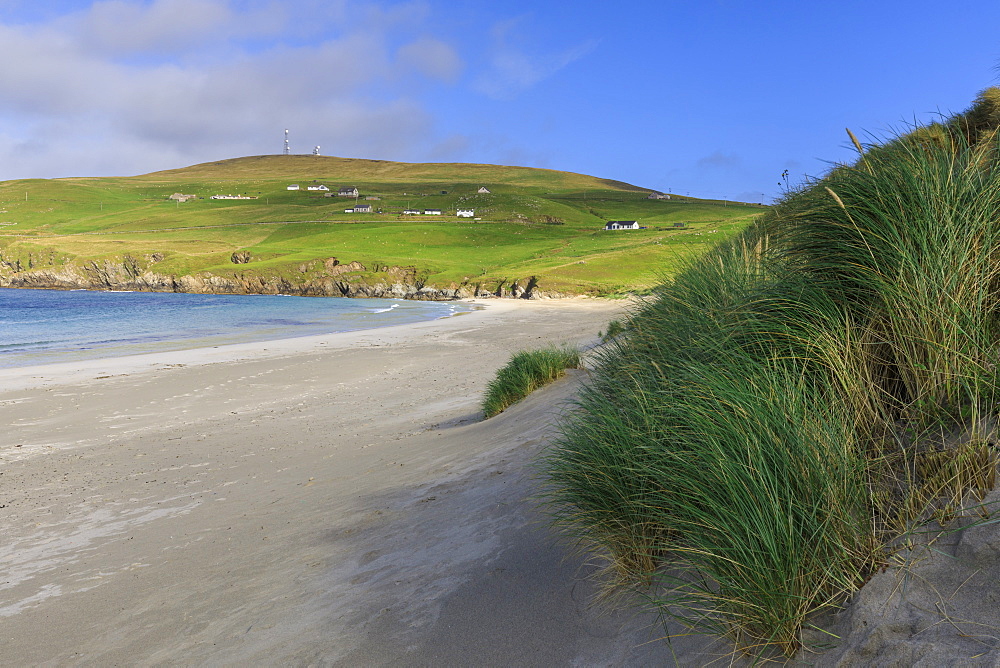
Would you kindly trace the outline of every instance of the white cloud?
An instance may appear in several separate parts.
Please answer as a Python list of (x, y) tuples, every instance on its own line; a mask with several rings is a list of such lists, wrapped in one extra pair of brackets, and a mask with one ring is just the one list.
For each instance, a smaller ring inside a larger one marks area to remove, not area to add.
[[(79, 35), (82, 43), (99, 52), (117, 53), (173, 52), (235, 33), (234, 28), (242, 24), (227, 5), (213, 0), (157, 0), (147, 5), (125, 0), (104, 0), (94, 4), (89, 10), (67, 18), (63, 26)], [(257, 23), (251, 19), (248, 23)]]
[(493, 43), (488, 69), (478, 76), (474, 84), (475, 89), (491, 98), (500, 100), (511, 99), (553, 75), (591, 52), (598, 44), (599, 40), (591, 40), (554, 53), (538, 53), (536, 49), (518, 45), (515, 37), (527, 18), (519, 17), (494, 25), (492, 32)]
[(451, 47), (442, 41), (428, 37), (424, 37), (403, 46), (397, 51), (397, 58), (404, 67), (426, 76), (448, 82), (455, 82), (462, 68), (462, 62), (456, 51)]
[(345, 21), (346, 7), (335, 2), (315, 20), (329, 29), (321, 39), (302, 40), (302, 27), (285, 28), (286, 9), (259, 2), (244, 10), (228, 0), (102, 0), (84, 11), (48, 22), (16, 26), (0, 24), (0, 62), (18, 64), (0, 69), (0, 178), (147, 171), (225, 157), (280, 152), (282, 129), (292, 128), (295, 152), (307, 153), (318, 143), (326, 154), (403, 159), (430, 140), (434, 121), (418, 99), (396, 91), (394, 83), (415, 73), (447, 82), (454, 81), (463, 65), (455, 49), (430, 35), (411, 41), (414, 23), (427, 19), (427, 6), (417, 2), (391, 6), (351, 5), (352, 15), (370, 18), (362, 23)]

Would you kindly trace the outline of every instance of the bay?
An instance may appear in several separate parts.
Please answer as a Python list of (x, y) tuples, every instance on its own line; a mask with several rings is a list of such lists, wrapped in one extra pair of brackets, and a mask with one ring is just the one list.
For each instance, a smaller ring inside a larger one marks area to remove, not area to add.
[(462, 302), (423, 302), (402, 300), (301, 297), (270, 295), (203, 295), (172, 293), (73, 291), (21, 289), (0, 289), (0, 368), (17, 367), (261, 341), (374, 328), (431, 320), (469, 311), (472, 307)]

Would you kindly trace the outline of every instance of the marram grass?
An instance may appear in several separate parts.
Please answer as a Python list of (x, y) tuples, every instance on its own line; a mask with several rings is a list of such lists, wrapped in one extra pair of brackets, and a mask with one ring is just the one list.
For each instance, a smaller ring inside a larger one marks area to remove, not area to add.
[(580, 368), (580, 353), (575, 349), (566, 347), (562, 348), (550, 347), (540, 349), (520, 351), (514, 354), (505, 366), (499, 369), (494, 379), (488, 385), (482, 404), (482, 409), (487, 419), (505, 410), (510, 406), (526, 397), (538, 388), (555, 380), (564, 374), (567, 369)]
[[(1000, 139), (981, 120), (1000, 116), (980, 111), (905, 135), (866, 150), (855, 165), (844, 165), (795, 191), (756, 224), (693, 262), (632, 311), (618, 336), (599, 351), (597, 367), (555, 445), (542, 460), (550, 508), (557, 523), (606, 559), (614, 581), (644, 585), (663, 615), (700, 630), (730, 636), (747, 653), (797, 652), (805, 619), (820, 609), (841, 604), (889, 554), (889, 545), (910, 527), (931, 517), (944, 521), (980, 501), (996, 482), (997, 352), (1000, 340)], [(1000, 97), (983, 94), (978, 106)]]

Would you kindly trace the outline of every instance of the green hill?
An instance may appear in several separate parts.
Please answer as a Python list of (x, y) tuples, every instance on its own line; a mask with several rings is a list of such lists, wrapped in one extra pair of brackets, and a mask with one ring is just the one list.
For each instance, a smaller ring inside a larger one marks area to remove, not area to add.
[[(0, 184), (0, 285), (52, 287), (123, 287), (145, 289), (335, 293), (335, 284), (372, 285), (398, 281), (453, 289), (471, 285), (488, 291), (533, 277), (540, 290), (603, 295), (647, 290), (687, 258), (741, 229), (762, 210), (756, 205), (675, 197), (669, 200), (648, 200), (649, 190), (621, 182), (553, 170), (473, 164), (416, 164), (317, 156), (281, 155), (231, 159), (138, 176), (7, 181)], [(602, 227), (608, 220), (637, 220), (644, 230), (605, 232)], [(358, 187), (359, 199), (335, 196), (339, 187)], [(406, 210), (441, 209), (442, 215), (404, 215)], [(456, 217), (457, 208), (475, 210), (474, 219)], [(356, 205), (371, 205), (372, 212), (344, 213)], [(169, 199), (175, 193), (196, 196), (182, 203)], [(241, 196), (251, 199), (211, 199), (217, 195)], [(183, 277), (196, 277), (200, 282), (177, 283)], [(122, 283), (144, 276), (135, 286)], [(323, 185), (330, 191), (307, 189)]]

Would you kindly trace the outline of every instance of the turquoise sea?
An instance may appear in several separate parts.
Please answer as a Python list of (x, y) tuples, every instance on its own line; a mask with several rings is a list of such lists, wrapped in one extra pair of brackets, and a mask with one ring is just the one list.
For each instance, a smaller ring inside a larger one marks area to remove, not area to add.
[(470, 305), (458, 302), (425, 302), (379, 299), (318, 298), (265, 295), (200, 295), (169, 293), (76, 291), (0, 289), (0, 368), (17, 367), (252, 342), (383, 327), (442, 318), (471, 310)]

